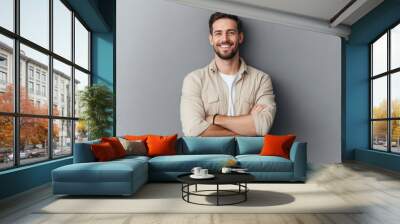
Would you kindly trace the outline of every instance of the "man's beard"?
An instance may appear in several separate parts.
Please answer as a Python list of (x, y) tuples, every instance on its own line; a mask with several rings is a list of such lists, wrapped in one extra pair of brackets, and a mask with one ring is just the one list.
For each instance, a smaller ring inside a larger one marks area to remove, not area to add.
[(238, 47), (237, 47), (230, 52), (229, 54), (225, 55), (218, 51), (216, 47), (213, 47), (213, 48), (215, 52), (218, 56), (220, 58), (224, 60), (229, 60), (233, 58), (236, 54), (238, 51)]

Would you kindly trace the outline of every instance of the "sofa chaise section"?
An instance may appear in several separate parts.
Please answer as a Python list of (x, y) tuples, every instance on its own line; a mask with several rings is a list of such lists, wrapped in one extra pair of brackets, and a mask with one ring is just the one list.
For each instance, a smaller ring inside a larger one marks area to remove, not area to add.
[(134, 193), (143, 185), (148, 181), (148, 162), (149, 158), (146, 156), (129, 156), (116, 160), (104, 162), (96, 162), (90, 148), (90, 144), (94, 144), (98, 141), (91, 141), (93, 142), (79, 143), (75, 144), (74, 157), (74, 163), (66, 166), (60, 167), (52, 171), (52, 177), (53, 193), (56, 194), (79, 195), (131, 195)]

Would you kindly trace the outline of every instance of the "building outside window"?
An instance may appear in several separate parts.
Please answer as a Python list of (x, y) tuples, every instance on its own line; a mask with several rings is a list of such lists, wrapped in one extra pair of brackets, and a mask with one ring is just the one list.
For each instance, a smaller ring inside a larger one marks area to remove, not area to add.
[(6, 91), (7, 83), (7, 56), (3, 54), (0, 54), (0, 91), (2, 92)]
[(34, 79), (34, 71), (32, 66), (29, 66), (28, 75), (29, 73), (29, 79), (32, 80)]
[(41, 76), (42, 78), (42, 82), (45, 83), (46, 81), (46, 74), (44, 73), (43, 72)]
[(0, 67), (6, 68), (7, 66), (7, 57), (4, 55), (0, 54)]
[(28, 84), (28, 88), (29, 94), (34, 94), (34, 85), (32, 81), (29, 81)]
[[(79, 120), (79, 113), (74, 112), (72, 107), (57, 107), (57, 99), (61, 93), (64, 105), (73, 105), (79, 102), (79, 92), (83, 86), (87, 86), (90, 82), (82, 82), (81, 80), (90, 80), (90, 33), (88, 29), (65, 2), (60, 0), (50, 0), (53, 4), (49, 4), (49, 0), (36, 0), (34, 1), (19, 1), (18, 14), (12, 10), (8, 13), (14, 16), (16, 21), (20, 21), (17, 25), (18, 34), (6, 27), (10, 31), (5, 32), (0, 28), (0, 83), (12, 87), (0, 89), (0, 98), (8, 98), (0, 102), (0, 121), (3, 130), (0, 135), (0, 170), (8, 169), (61, 157), (72, 155), (74, 141), (87, 140), (86, 127)], [(14, 69), (17, 64), (13, 59), (16, 53), (19, 58), (19, 74), (16, 74), (20, 84), (19, 88), (15, 88), (14, 75)], [(14, 99), (14, 89), (20, 89), (19, 99)], [(53, 89), (49, 90), (50, 78), (53, 78)], [(14, 104), (21, 108), (18, 113), (14, 112)], [(69, 85), (80, 86), (74, 90), (70, 88), (64, 88)], [(49, 110), (51, 96), (53, 99), (53, 110)], [(62, 89), (59, 85), (59, 79), (64, 82)], [(56, 59), (55, 55), (63, 58), (62, 62)], [(52, 36), (48, 24), (52, 24)], [(32, 132), (43, 133), (34, 136)], [(13, 131), (15, 127), (18, 131), (15, 135)], [(75, 73), (79, 73), (78, 77), (74, 79)], [(49, 46), (51, 41), (53, 45), (53, 49)], [(73, 61), (71, 55), (76, 55)], [(43, 13), (37, 14), (38, 10)], [(18, 48), (14, 45), (18, 43)], [(83, 47), (88, 49), (78, 49)]]
[(45, 98), (46, 94), (46, 86), (43, 86), (42, 84), (42, 96), (44, 96)]

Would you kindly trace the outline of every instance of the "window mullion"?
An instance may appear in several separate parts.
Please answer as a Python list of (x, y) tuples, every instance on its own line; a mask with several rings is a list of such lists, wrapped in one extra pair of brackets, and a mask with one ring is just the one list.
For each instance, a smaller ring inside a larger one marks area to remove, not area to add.
[[(387, 103), (387, 117), (390, 118), (391, 118), (391, 74), (390, 72), (387, 76)], [(391, 49), (390, 51), (391, 46), (390, 43), (391, 38), (390, 36), (391, 34), (390, 29), (387, 33), (387, 71), (391, 70), (390, 69), (390, 60), (391, 62), (390, 53)], [(387, 124), (387, 131), (388, 139), (387, 137), (388, 143), (388, 152), (391, 152), (391, 121), (392, 120), (388, 119)]]
[[(53, 157), (53, 117), (52, 119), (53, 113), (53, 96), (52, 98), (53, 92), (53, 59), (52, 55), (49, 55), (49, 61), (48, 82), (48, 89), (49, 93), (48, 96), (49, 100), (48, 104), (49, 108), (48, 112), (50, 117), (49, 116), (48, 125), (48, 145), (49, 159), (52, 159)], [(53, 0), (49, 0), (49, 48), (50, 52), (53, 52)]]
[[(72, 48), (71, 50), (72, 62), (73, 66), (71, 66), (71, 81), (72, 79), (71, 85), (72, 97), (71, 114), (72, 112), (71, 117), (75, 118), (75, 70), (75, 19), (74, 21), (75, 16), (75, 12), (73, 10), (71, 16), (72, 29), (71, 36), (72, 34), (71, 43)], [(75, 120), (71, 122), (72, 124), (71, 141), (71, 145), (72, 155), (74, 154), (75, 132), (76, 121)]]
[[(19, 114), (20, 110), (20, 104), (19, 106), (20, 96), (20, 78), (19, 80), (20, 74), (20, 46), (19, 39), (15, 37), (14, 42), (14, 64), (13, 62), (14, 70), (13, 68), (14, 74), (14, 113)], [(20, 118), (14, 115), (14, 127), (13, 131), (14, 131), (13, 137), (14, 141), (14, 166), (20, 166), (20, 155), (19, 150), (20, 140), (19, 135), (20, 137)], [(20, 29), (20, 0), (14, 0), (14, 29), (17, 35), (19, 35)]]
[(369, 130), (370, 136), (369, 134), (370, 142), (369, 140), (370, 149), (373, 149), (373, 120), (372, 122), (373, 116), (373, 78), (372, 80), (373, 73), (373, 48), (371, 43), (370, 48), (370, 57), (369, 59), (370, 63), (370, 67), (369, 76), (370, 74), (369, 83), (370, 87), (369, 96), (369, 115), (370, 121), (369, 125)]

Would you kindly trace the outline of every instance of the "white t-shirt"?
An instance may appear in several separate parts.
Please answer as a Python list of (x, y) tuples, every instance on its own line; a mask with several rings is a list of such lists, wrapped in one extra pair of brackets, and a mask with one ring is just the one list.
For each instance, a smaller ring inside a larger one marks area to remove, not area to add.
[(234, 74), (235, 75), (230, 75), (219, 72), (220, 75), (227, 85), (228, 89), (228, 116), (234, 116), (235, 114), (234, 108), (235, 90), (234, 85), (236, 80), (238, 76), (238, 73)]

